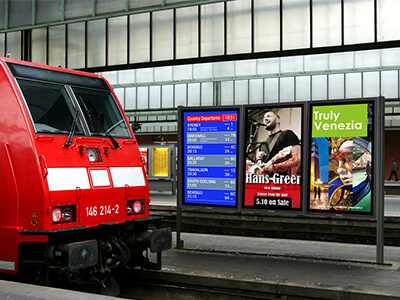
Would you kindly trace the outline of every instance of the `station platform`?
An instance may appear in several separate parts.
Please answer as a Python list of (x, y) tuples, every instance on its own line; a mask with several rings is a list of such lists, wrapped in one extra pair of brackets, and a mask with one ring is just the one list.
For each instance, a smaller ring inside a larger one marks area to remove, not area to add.
[[(183, 294), (162, 294), (166, 291), (155, 294), (155, 289), (146, 292), (135, 288), (138, 298), (147, 299), (184, 299), (190, 289), (214, 291), (216, 299), (225, 298), (216, 296), (219, 289), (223, 295), (231, 295), (225, 299), (269, 299), (277, 297), (314, 299), (400, 299), (400, 247), (385, 247), (385, 260), (383, 264), (376, 264), (376, 246), (307, 241), (289, 240), (182, 233), (183, 249), (174, 249), (163, 253), (163, 267), (161, 271), (148, 271), (135, 273), (138, 280), (150, 280), (164, 285), (179, 285), (184, 286), (180, 290)], [(200, 299), (209, 299), (203, 293)]]
[(0, 299), (15, 300), (81, 300), (115, 300), (115, 297), (80, 292), (67, 290), (48, 287), (14, 282), (8, 281), (0, 280)]
[[(162, 254), (162, 271), (150, 271), (134, 270), (132, 277), (126, 276), (127, 282), (118, 298), (155, 299), (188, 299), (190, 293), (190, 299), (270, 299), (275, 298), (300, 299), (400, 299), (400, 247), (384, 246), (384, 264), (376, 264), (376, 246), (358, 244), (323, 242), (303, 240), (264, 238), (190, 233), (182, 232), (183, 248), (177, 250), (175, 233), (172, 249)], [(0, 281), (0, 299), (22, 300), (29, 299), (71, 299), (75, 300), (88, 299), (112, 300), (117, 298), (5, 281)], [(400, 216), (400, 195), (385, 195), (385, 215)], [(176, 206), (176, 194), (156, 192), (151, 194), (152, 205), (161, 205)], [(171, 287), (176, 287), (173, 292)]]
[[(163, 253), (163, 266), (161, 271), (151, 271), (135, 270), (133, 277), (125, 277), (127, 286), (122, 286), (122, 292), (118, 299), (269, 299), (275, 298), (300, 299), (400, 299), (400, 247), (385, 247), (385, 261), (382, 265), (375, 263), (376, 248), (372, 246), (308, 241), (239, 237), (183, 233), (184, 249), (175, 248)], [(20, 300), (33, 299), (88, 300), (92, 299), (109, 300), (117, 298), (5, 281), (0, 281), (0, 299)], [(171, 287), (177, 288), (171, 292)], [(174, 246), (176, 241), (174, 234)]]

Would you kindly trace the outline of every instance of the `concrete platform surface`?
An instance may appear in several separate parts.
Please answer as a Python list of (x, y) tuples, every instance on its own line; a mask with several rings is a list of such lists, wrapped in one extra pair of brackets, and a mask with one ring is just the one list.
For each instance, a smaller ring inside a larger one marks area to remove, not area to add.
[[(181, 237), (184, 242), (184, 249), (175, 248), (163, 253), (163, 266), (161, 271), (137, 271), (149, 283), (159, 280), (172, 282), (179, 282), (198, 287), (205, 286), (220, 287), (231, 290), (239, 288), (242, 293), (253, 292), (281, 295), (300, 296), (306, 299), (400, 299), (400, 247), (385, 247), (385, 260), (383, 264), (376, 264), (376, 246), (307, 241), (259, 238), (182, 233)], [(22, 300), (29, 299), (71, 299), (75, 300), (90, 299), (112, 300), (116, 298), (52, 288), (0, 281), (0, 299)], [(152, 298), (140, 297), (142, 299), (187, 299), (183, 298)], [(176, 244), (176, 235), (174, 234), (174, 247)]]
[(376, 264), (376, 246), (321, 242), (240, 237), (182, 233), (182, 239), (184, 243), (184, 249), (173, 249), (163, 254), (163, 279), (178, 275), (186, 275), (189, 280), (201, 282), (205, 280), (225, 279), (232, 282), (232, 286), (244, 283), (252, 283), (252, 289), (256, 289), (256, 283), (260, 286), (269, 286), (277, 290), (301, 289), (302, 297), (320, 297), (326, 299), (388, 299), (400, 299), (400, 248), (394, 247), (385, 247), (385, 260), (383, 264)]
[(101, 300), (115, 300), (115, 297), (105, 296), (87, 293), (73, 291), (42, 286), (33, 285), (7, 281), (0, 280), (0, 299), (15, 300), (92, 300), (96, 299)]

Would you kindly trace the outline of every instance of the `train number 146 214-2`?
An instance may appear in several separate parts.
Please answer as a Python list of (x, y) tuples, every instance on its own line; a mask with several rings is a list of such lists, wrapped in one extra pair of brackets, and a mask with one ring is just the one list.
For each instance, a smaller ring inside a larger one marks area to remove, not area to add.
[(113, 214), (119, 214), (119, 205), (114, 205), (116, 206), (111, 207), (111, 205), (107, 205), (109, 206), (98, 206), (100, 207), (94, 206), (90, 207), (86, 207), (86, 216), (88, 217), (100, 215), (101, 216)]

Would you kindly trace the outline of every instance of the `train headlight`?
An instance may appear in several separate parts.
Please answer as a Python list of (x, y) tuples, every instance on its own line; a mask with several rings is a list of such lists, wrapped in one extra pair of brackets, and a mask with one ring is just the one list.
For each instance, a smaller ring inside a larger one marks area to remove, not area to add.
[(68, 221), (72, 219), (72, 212), (71, 208), (67, 207), (62, 211), (62, 216), (63, 220)]
[(61, 219), (62, 212), (61, 211), (59, 208), (53, 208), (52, 217), (53, 222), (59, 222)]
[(140, 199), (138, 200), (131, 200), (127, 201), (127, 213), (128, 215), (143, 214), (145, 211), (145, 201), (144, 199)]
[(52, 212), (52, 219), (53, 223), (71, 222), (76, 221), (76, 206), (61, 206), (57, 207), (53, 207)]

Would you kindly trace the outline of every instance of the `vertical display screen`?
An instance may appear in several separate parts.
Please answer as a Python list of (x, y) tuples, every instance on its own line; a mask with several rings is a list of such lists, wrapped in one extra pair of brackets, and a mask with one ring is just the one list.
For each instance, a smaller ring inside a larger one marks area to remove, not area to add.
[(238, 110), (216, 111), (209, 111), (183, 112), (182, 117), (183, 123), (183, 178), (184, 191), (183, 204), (189, 204), (212, 205), (237, 207), (237, 155), (238, 133)]
[(310, 190), (308, 210), (312, 211), (341, 213), (372, 214), (372, 195), (371, 190), (373, 175), (371, 171), (374, 167), (372, 159), (373, 155), (373, 103), (355, 103), (353, 104), (327, 105), (312, 105), (311, 110), (311, 130), (310, 183)]
[(302, 209), (301, 192), (302, 173), (301, 169), (302, 137), (302, 106), (295, 106), (273, 107), (266, 107), (248, 108), (246, 114), (246, 123), (245, 158), (246, 162), (245, 179), (245, 187), (243, 208), (261, 209), (269, 211), (298, 211)]

